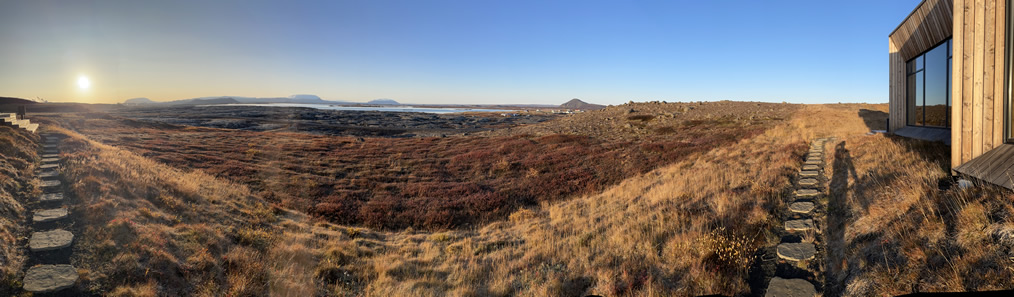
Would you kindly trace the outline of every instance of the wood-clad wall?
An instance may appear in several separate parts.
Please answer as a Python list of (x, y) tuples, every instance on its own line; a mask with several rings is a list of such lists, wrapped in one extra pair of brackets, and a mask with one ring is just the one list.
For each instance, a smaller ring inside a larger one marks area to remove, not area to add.
[(1005, 44), (1006, 0), (954, 0), (952, 88), (951, 132), (952, 136), (952, 168), (969, 161), (1002, 144), (1004, 140), (1003, 127)]
[(906, 61), (923, 53), (943, 41), (952, 37), (952, 31), (954, 27), (953, 0), (924, 0), (889, 36), (889, 67), (890, 71), (889, 110), (890, 117), (889, 130), (894, 131), (906, 126), (906, 78), (905, 67)]

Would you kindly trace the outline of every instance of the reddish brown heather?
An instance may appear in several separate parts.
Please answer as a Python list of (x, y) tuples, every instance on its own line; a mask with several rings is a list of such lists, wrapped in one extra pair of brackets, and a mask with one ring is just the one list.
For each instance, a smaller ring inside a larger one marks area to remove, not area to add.
[[(635, 104), (576, 115), (580, 120), (608, 128), (602, 133), (571, 132), (580, 134), (508, 135), (485, 137), (418, 138), (373, 138), (333, 137), (291, 133), (253, 132), (199, 128), (186, 128), (98, 116), (72, 121), (78, 131), (105, 143), (118, 146), (173, 166), (196, 169), (246, 184), (273, 202), (343, 224), (358, 224), (376, 228), (395, 229), (408, 227), (438, 229), (473, 226), (501, 218), (520, 207), (601, 191), (627, 178), (757, 134), (777, 123), (796, 105), (718, 102), (703, 104)], [(618, 120), (604, 120), (623, 108), (637, 108), (637, 116)], [(647, 134), (624, 132), (630, 124), (642, 127)], [(731, 116), (738, 108), (742, 116)], [(560, 123), (551, 122), (543, 124), (552, 127)]]
[[(773, 243), (762, 231), (780, 226), (775, 210), (786, 208), (782, 196), (788, 193), (810, 139), (833, 135), (839, 138), (826, 148), (831, 185), (836, 194), (829, 201), (825, 235), (830, 260), (815, 265), (827, 265), (829, 283), (841, 283), (840, 288), (829, 287), (824, 295), (886, 295), (922, 290), (977, 290), (1010, 287), (1014, 266), (1010, 260), (1012, 199), (1010, 192), (987, 188), (938, 190), (937, 185), (945, 175), (946, 151), (935, 145), (880, 135), (866, 136), (869, 127), (882, 127), (885, 105), (809, 105), (757, 135), (684, 157), (643, 174), (634, 174), (601, 191), (523, 207), (502, 220), (480, 226), (443, 231), (412, 230), (390, 231), (328, 223), (267, 205), (257, 193), (278, 185), (235, 183), (197, 170), (179, 170), (130, 151), (159, 156), (157, 152), (200, 151), (217, 139), (185, 135), (216, 130), (164, 127), (122, 128), (119, 120), (82, 119), (87, 124), (111, 128), (111, 136), (85, 129), (108, 142), (134, 136), (138, 141), (163, 141), (177, 146), (126, 150), (99, 144), (70, 131), (68, 169), (73, 179), (71, 193), (84, 201), (88, 231), (81, 235), (77, 262), (83, 270), (82, 285), (97, 292), (123, 296), (185, 295), (208, 296), (218, 295), (457, 296), (552, 296), (596, 294), (614, 296), (688, 296), (708, 294), (747, 295), (746, 270), (754, 249)], [(242, 134), (263, 150), (247, 152), (241, 139), (224, 138), (226, 153), (200, 157), (239, 162), (233, 154), (248, 154), (250, 159), (276, 160), (277, 174), (320, 166), (313, 161), (291, 162), (280, 148), (290, 144), (259, 138), (254, 134)], [(309, 148), (319, 138), (281, 138)], [(173, 129), (191, 144), (157, 131)], [(538, 137), (503, 135), (518, 140), (540, 142)], [(118, 134), (117, 129), (140, 131), (136, 136)], [(424, 139), (434, 143), (465, 140)]]

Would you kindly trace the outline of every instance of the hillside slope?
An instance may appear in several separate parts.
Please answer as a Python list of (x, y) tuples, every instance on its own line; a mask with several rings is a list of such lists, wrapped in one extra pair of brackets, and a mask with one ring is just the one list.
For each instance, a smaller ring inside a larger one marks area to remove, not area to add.
[(34, 101), (26, 99), (11, 97), (0, 97), (0, 105), (8, 104), (17, 105), (21, 105), (34, 104), (39, 103)]
[(688, 296), (708, 294), (740, 295), (749, 293), (747, 269), (756, 249), (780, 241), (769, 230), (782, 227), (776, 210), (785, 208), (794, 173), (798, 172), (808, 139), (836, 136), (828, 177), (833, 195), (819, 203), (827, 203), (827, 260), (808, 264), (829, 266), (824, 295), (894, 295), (915, 291), (1010, 289), (1014, 266), (1008, 259), (1014, 196), (982, 187), (968, 191), (936, 188), (946, 161), (933, 144), (866, 133), (863, 113), (884, 114), (882, 105), (801, 106), (788, 120), (752, 137), (691, 156), (649, 172), (628, 177), (616, 186), (564, 201), (546, 202), (512, 212), (508, 219), (468, 229), (444, 231), (384, 231), (310, 220), (306, 216), (271, 206), (245, 186), (207, 175), (200, 170), (180, 170), (121, 149), (95, 142), (70, 131), (68, 173), (74, 195), (88, 199), (84, 214), (90, 230), (81, 236), (79, 265), (85, 271), (81, 285), (99, 293), (150, 296), (198, 295), (467, 296), (581, 296), (587, 294), (615, 296)]
[(0, 124), (0, 242), (6, 243), (0, 246), (0, 295), (8, 295), (13, 294), (8, 289), (15, 287), (22, 273), (21, 269), (27, 259), (23, 243), (27, 231), (25, 227), (27, 212), (25, 205), (28, 201), (28, 197), (33, 197), (39, 193), (33, 179), (33, 172), (37, 166), (38, 156), (36, 152), (39, 140), (37, 136), (24, 130)]
[(75, 239), (72, 262), (82, 275), (78, 285), (82, 292), (118, 296), (308, 296), (316, 291), (311, 272), (313, 257), (308, 251), (288, 249), (284, 243), (304, 238), (285, 235), (285, 224), (294, 220), (305, 221), (305, 217), (272, 208), (260, 198), (252, 195), (245, 186), (233, 184), (207, 175), (199, 171), (182, 171), (150, 160), (120, 149), (93, 142), (72, 131), (58, 128), (47, 128), (52, 132), (68, 135), (62, 144), (65, 156), (64, 175), (71, 185), (67, 194), (82, 201), (70, 211), (83, 230)]

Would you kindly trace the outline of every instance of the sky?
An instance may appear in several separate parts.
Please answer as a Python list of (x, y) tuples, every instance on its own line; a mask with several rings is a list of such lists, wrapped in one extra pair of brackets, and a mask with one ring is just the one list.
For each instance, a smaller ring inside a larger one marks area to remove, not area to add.
[[(888, 102), (888, 34), (917, 6), (919, 0), (825, 1), (596, 1), (499, 0), (427, 1), (410, 0), (318, 1), (145, 1), (0, 1), (0, 96), (94, 103), (114, 103), (139, 96), (161, 101), (210, 96), (282, 97), (297, 94), (313, 94), (327, 100), (362, 101), (388, 97), (403, 103), (464, 104), (559, 104), (573, 98), (600, 104), (618, 104), (630, 101), (703, 101), (726, 100), (808, 103), (845, 102)], [(90, 81), (88, 89), (78, 86), (82, 76)]]

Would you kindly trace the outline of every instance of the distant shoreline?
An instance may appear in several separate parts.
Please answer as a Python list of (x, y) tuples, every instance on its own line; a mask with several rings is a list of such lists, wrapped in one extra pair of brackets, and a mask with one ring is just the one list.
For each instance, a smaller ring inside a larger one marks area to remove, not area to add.
[(518, 109), (500, 109), (472, 107), (467, 108), (443, 107), (419, 107), (408, 105), (392, 105), (388, 106), (382, 105), (358, 105), (352, 106), (348, 105), (330, 104), (292, 103), (241, 103), (239, 104), (222, 104), (198, 105), (199, 106), (245, 106), (268, 107), (298, 107), (319, 109), (326, 110), (367, 111), (398, 112), (416, 112), (442, 114), (449, 113), (484, 112), (514, 112)]

